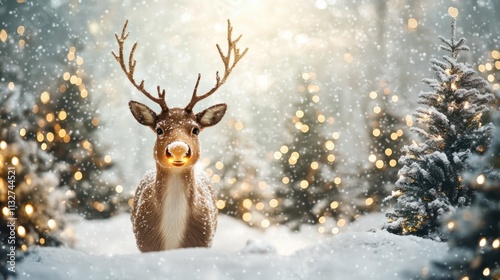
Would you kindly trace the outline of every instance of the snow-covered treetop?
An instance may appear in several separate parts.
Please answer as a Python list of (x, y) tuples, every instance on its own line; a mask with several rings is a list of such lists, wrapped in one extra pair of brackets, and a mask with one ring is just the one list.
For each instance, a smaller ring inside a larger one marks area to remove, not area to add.
[(451, 40), (448, 40), (441, 36), (437, 37), (445, 44), (445, 46), (441, 45), (440, 48), (443, 50), (448, 51), (452, 53), (452, 58), (456, 59), (457, 58), (460, 51), (470, 51), (469, 47), (465, 45), (466, 41), (466, 39), (462, 37), (457, 41), (455, 40), (456, 32), (456, 18), (452, 17), (451, 30)]

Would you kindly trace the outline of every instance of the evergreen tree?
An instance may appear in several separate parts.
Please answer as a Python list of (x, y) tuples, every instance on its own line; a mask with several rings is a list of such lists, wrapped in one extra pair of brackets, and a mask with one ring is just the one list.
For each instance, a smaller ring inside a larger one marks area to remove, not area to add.
[(383, 199), (388, 196), (393, 188), (394, 184), (392, 180), (398, 175), (397, 162), (398, 152), (402, 147), (407, 138), (403, 130), (402, 118), (393, 112), (400, 106), (398, 103), (399, 97), (391, 92), (389, 88), (384, 87), (381, 94), (374, 91), (370, 92), (370, 97), (375, 103), (372, 113), (368, 118), (369, 124), (367, 128), (370, 138), (370, 154), (368, 158), (371, 167), (365, 171), (365, 181), (367, 186), (357, 197), (361, 200), (357, 208), (362, 212), (366, 212), (379, 211), (382, 206)]
[[(31, 245), (48, 246), (58, 246), (62, 244), (61, 234), (65, 224), (64, 216), (65, 208), (64, 201), (66, 197), (62, 189), (58, 188), (59, 178), (58, 173), (53, 171), (52, 167), (54, 160), (51, 155), (38, 148), (38, 143), (33, 138), (39, 128), (37, 124), (41, 121), (32, 112), (33, 100), (28, 89), (24, 88), (20, 82), (22, 74), (17, 67), (10, 67), (1, 59), (0, 64), (0, 202), (2, 206), (0, 236), (0, 248), (2, 264), (0, 272), (5, 278), (12, 271), (7, 269), (11, 266), (8, 262), (13, 260), (12, 255), (16, 256), (14, 262), (19, 261), (23, 251), (27, 250)], [(8, 50), (9, 46), (4, 45), (1, 50)]]
[(500, 157), (500, 118), (496, 117), (494, 134), (491, 146), (483, 156), (478, 156), (470, 162), (476, 171), (464, 174), (464, 182), (478, 193), (472, 206), (461, 209), (456, 212), (444, 222), (444, 227), (449, 233), (450, 237), (448, 244), (450, 248), (445, 258), (433, 264), (427, 276), (431, 279), (500, 279)]
[(73, 198), (69, 202), (69, 211), (78, 213), (87, 218), (107, 218), (115, 213), (124, 199), (119, 196), (115, 190), (118, 180), (111, 172), (113, 165), (111, 156), (104, 154), (103, 148), (99, 143), (96, 135), (100, 121), (95, 111), (95, 104), (90, 100), (89, 93), (86, 86), (88, 82), (83, 68), (83, 58), (77, 54), (77, 47), (69, 47), (66, 64), (67, 68), (65, 72), (60, 73), (60, 77), (55, 91), (46, 91), (41, 94), (41, 103), (35, 107), (35, 111), (40, 118), (44, 120), (40, 130), (37, 135), (37, 139), (41, 144), (41, 148), (48, 151), (56, 158), (58, 171), (61, 175), (61, 186), (70, 190)]
[(245, 221), (250, 225), (260, 225), (265, 227), (269, 226), (269, 221), (263, 222), (265, 218), (265, 214), (269, 204), (266, 198), (270, 195), (265, 191), (268, 190), (268, 184), (260, 178), (261, 167), (266, 163), (260, 162), (254, 157), (249, 157), (250, 154), (254, 154), (256, 149), (252, 140), (248, 138), (243, 138), (241, 130), (243, 125), (240, 121), (231, 120), (227, 122), (231, 127), (228, 136), (229, 142), (227, 148), (229, 152), (225, 154), (217, 161), (212, 166), (217, 174), (211, 178), (217, 184), (218, 196), (218, 200), (217, 204), (219, 212)]
[(31, 106), (29, 112), (38, 116), (35, 121), (36, 131), (30, 132), (27, 125), (18, 128), (26, 131), (21, 136), (26, 140), (38, 142), (38, 148), (53, 155), (52, 169), (61, 176), (57, 186), (64, 190), (68, 189), (68, 211), (77, 212), (88, 218), (97, 218), (108, 217), (115, 212), (124, 199), (116, 197), (116, 177), (110, 172), (104, 172), (112, 167), (111, 158), (105, 154), (98, 142), (96, 134), (99, 122), (95, 106), (90, 100), (88, 82), (83, 67), (83, 58), (77, 54), (84, 46), (73, 32), (69, 22), (64, 19), (63, 12), (72, 6), (50, 6), (36, 1), (16, 2), (0, 0), (2, 7), (0, 11), (3, 26), (0, 33), (3, 67), (15, 72), (19, 79), (15, 81), (7, 77), (2, 77), (6, 83), (12, 82), (13, 87), (21, 87), (24, 103), (20, 106)]
[(317, 95), (319, 88), (310, 74), (306, 73), (303, 83), (298, 87), (301, 95), (300, 103), (294, 106), (296, 111), (289, 128), (293, 138), (292, 142), (281, 147), (279, 152), (275, 152), (275, 158), (281, 160), (283, 173), (282, 184), (276, 190), (276, 196), (278, 203), (275, 216), (278, 223), (288, 224), (294, 229), (298, 229), (303, 224), (310, 224), (323, 223), (328, 219), (342, 217), (341, 211), (342, 207), (339, 190), (342, 179), (335, 175), (335, 141), (338, 137), (329, 127), (334, 118), (328, 120), (318, 107), (319, 96)]
[(493, 106), (498, 107), (500, 103), (498, 96), (500, 96), (500, 49), (496, 50), (496, 49), (488, 52), (488, 58), (485, 63), (479, 64), (478, 69), (482, 77), (486, 79), (489, 83), (486, 89), (489, 92), (497, 96), (497, 97)]
[(442, 61), (435, 59), (431, 61), (436, 78), (423, 80), (434, 91), (419, 93), (419, 103), (426, 106), (418, 108), (415, 115), (417, 122), (427, 126), (427, 129), (413, 126), (412, 130), (424, 138), (424, 142), (405, 146), (399, 162), (403, 165), (399, 172), (399, 177), (393, 197), (398, 197), (394, 209), (385, 214), (390, 219), (386, 227), (388, 231), (399, 234), (409, 234), (439, 239), (447, 237), (440, 230), (439, 217), (459, 207), (471, 204), (472, 190), (463, 184), (461, 173), (471, 168), (466, 161), (470, 154), (482, 154), (488, 146), (491, 128), (491, 124), (482, 125), (482, 114), (488, 111), (486, 104), (494, 97), (488, 93), (483, 94), (479, 91), (487, 83), (475, 73), (471, 66), (456, 61), (460, 52), (470, 50), (465, 44), (465, 38), (455, 40), (455, 19), (453, 19), (451, 40), (440, 38), (445, 45), (440, 47), (452, 56), (444, 56)]

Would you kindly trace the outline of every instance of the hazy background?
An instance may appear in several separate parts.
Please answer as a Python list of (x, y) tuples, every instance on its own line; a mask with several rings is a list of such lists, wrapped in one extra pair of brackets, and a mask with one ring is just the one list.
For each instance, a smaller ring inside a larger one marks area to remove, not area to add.
[[(445, 53), (438, 51), (438, 35), (449, 37), (450, 27), (449, 6), (458, 8), (458, 36), (466, 36), (471, 50), (465, 60), (474, 65), (487, 62), (489, 51), (498, 47), (499, 32), (497, 14), (500, 4), (495, 1), (360, 1), (324, 0), (313, 1), (293, 0), (263, 1), (226, 0), (219, 1), (86, 1), (84, 5), (71, 1), (52, 1), (52, 6), (67, 6), (67, 16), (73, 23), (85, 61), (84, 68), (92, 77), (92, 97), (99, 102), (102, 119), (102, 141), (110, 146), (113, 160), (119, 164), (126, 179), (126, 188), (132, 189), (146, 169), (153, 169), (152, 148), (155, 136), (149, 129), (136, 123), (129, 112), (127, 104), (130, 99), (149, 104), (155, 110), (159, 109), (131, 86), (111, 54), (117, 47), (113, 33), (120, 32), (125, 20), (129, 19), (129, 31), (128, 48), (135, 41), (140, 42), (135, 55), (138, 62), (136, 73), (137, 80), (145, 79), (147, 88), (153, 93), (158, 84), (167, 89), (167, 101), (170, 106), (185, 106), (189, 100), (198, 73), (202, 74), (200, 91), (207, 90), (214, 84), (215, 70), (222, 70), (222, 65), (214, 44), (225, 45), (227, 19), (231, 19), (235, 35), (244, 34), (239, 46), (251, 49), (247, 55), (237, 66), (226, 84), (214, 95), (195, 107), (196, 112), (218, 102), (227, 102), (229, 109), (222, 123), (203, 132), (201, 136), (204, 156), (208, 158), (220, 157), (231, 152), (230, 133), (253, 141), (252, 153), (248, 155), (272, 166), (272, 153), (291, 137), (284, 127), (296, 112), (290, 105), (298, 99), (297, 89), (302, 73), (315, 73), (319, 89), (320, 107), (336, 119), (331, 128), (341, 134), (336, 148), (341, 162), (337, 167), (352, 171), (353, 167), (368, 164), (369, 147), (366, 143), (366, 117), (372, 109), (368, 93), (386, 88), (399, 97), (394, 107), (403, 120), (415, 110), (417, 93), (427, 89), (420, 81), (431, 74), (429, 61), (432, 57), (439, 58)], [(244, 125), (242, 130), (233, 129), (236, 121)], [(264, 178), (273, 169), (262, 168)]]

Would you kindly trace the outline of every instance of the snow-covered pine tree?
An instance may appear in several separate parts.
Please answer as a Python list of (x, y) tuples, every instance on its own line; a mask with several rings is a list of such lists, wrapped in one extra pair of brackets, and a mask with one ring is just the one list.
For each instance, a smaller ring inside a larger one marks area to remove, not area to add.
[(475, 156), (469, 163), (476, 171), (464, 173), (464, 183), (477, 192), (472, 205), (457, 211), (444, 221), (443, 226), (450, 236), (448, 241), (449, 251), (444, 259), (433, 263), (427, 275), (428, 279), (500, 279), (500, 157), (500, 115), (495, 118), (495, 128), (492, 142), (490, 147), (483, 156)]
[(342, 217), (342, 211), (343, 207), (339, 187), (341, 180), (335, 173), (335, 141), (331, 125), (333, 118), (329, 121), (318, 107), (318, 95), (319, 87), (314, 79), (315, 73), (302, 75), (302, 82), (298, 85), (300, 97), (300, 102), (292, 107), (296, 110), (289, 127), (290, 132), (293, 138), (292, 142), (282, 146), (279, 151), (275, 152), (274, 157), (282, 162), (282, 184), (276, 188), (276, 197), (278, 201), (278, 205), (273, 212), (277, 223), (287, 224), (293, 229), (298, 229), (303, 224), (311, 224), (324, 223), (329, 219)]
[(61, 187), (69, 189), (74, 195), (68, 202), (68, 211), (77, 213), (86, 218), (108, 218), (118, 211), (120, 204), (126, 200), (114, 190), (118, 184), (118, 178), (112, 171), (113, 166), (112, 157), (104, 153), (104, 148), (99, 142), (97, 134), (100, 123), (98, 113), (95, 109), (96, 105), (89, 96), (88, 80), (83, 67), (83, 57), (79, 56), (78, 49), (72, 45), (68, 50), (65, 62), (55, 85), (56, 90), (42, 92), (41, 102), (35, 107), (37, 115), (46, 120), (37, 135), (37, 140), (41, 143), (42, 148), (54, 156), (56, 161), (56, 167), (61, 175)]
[[(489, 52), (489, 56), (487, 60), (483, 63), (479, 64), (478, 69), (481, 75), (486, 79), (487, 79), (490, 84), (485, 89), (493, 94), (497, 94), (500, 93), (500, 47), (499, 49), (495, 49)], [(497, 104), (499, 103), (499, 100), (496, 100)]]
[[(59, 178), (58, 174), (51, 169), (54, 161), (52, 156), (44, 151), (39, 149), (37, 141), (28, 135), (36, 135), (40, 119), (32, 113), (33, 103), (32, 92), (25, 88), (20, 81), (23, 77), (18, 68), (5, 63), (6, 59), (0, 59), (0, 203), (2, 207), (0, 217), (2, 226), (0, 230), (0, 248), (2, 265), (0, 269), (0, 273), (5, 276), (9, 273), (7, 260), (10, 260), (11, 246), (15, 247), (16, 255), (16, 262), (20, 260), (20, 252), (25, 251), (32, 245), (45, 246), (58, 246), (62, 244), (61, 233), (65, 225), (64, 215), (65, 211), (64, 201), (66, 197), (62, 189), (58, 188)], [(0, 53), (11, 50), (8, 43), (0, 48)]]
[(481, 154), (488, 148), (492, 123), (482, 124), (482, 114), (488, 111), (487, 103), (493, 99), (492, 94), (479, 92), (487, 83), (476, 74), (470, 65), (456, 61), (460, 52), (470, 50), (465, 44), (465, 38), (455, 39), (456, 25), (453, 17), (451, 28), (451, 40), (438, 37), (445, 45), (440, 48), (450, 53), (450, 56), (444, 56), (442, 60), (431, 60), (436, 79), (423, 79), (434, 91), (419, 93), (419, 103), (426, 106), (417, 109), (414, 115), (417, 122), (428, 128), (415, 127), (411, 130), (423, 137), (424, 142), (405, 146), (399, 162), (403, 166), (400, 170), (393, 197), (398, 199), (393, 209), (385, 213), (389, 220), (385, 227), (391, 232), (404, 235), (409, 234), (438, 239), (447, 238), (440, 229), (439, 217), (457, 208), (471, 203), (472, 190), (463, 184), (461, 173), (471, 169), (465, 160), (472, 154)]
[(390, 195), (391, 191), (394, 187), (393, 179), (396, 177), (398, 171), (397, 164), (398, 152), (402, 147), (407, 139), (407, 137), (403, 130), (403, 120), (402, 116), (398, 116), (395, 112), (400, 106), (398, 96), (392, 93), (384, 81), (383, 86), (378, 93), (374, 91), (370, 92), (369, 96), (374, 106), (367, 118), (367, 132), (370, 136), (370, 154), (368, 158), (371, 166), (365, 170), (362, 179), (362, 184), (366, 186), (358, 196), (357, 208), (360, 213), (366, 212), (379, 211), (382, 206), (384, 198)]
[(15, 70), (19, 78), (15, 81), (5, 77), (5, 83), (13, 82), (14, 87), (22, 88), (22, 93), (33, 107), (28, 111), (38, 116), (35, 123), (37, 128), (32, 134), (26, 133), (23, 139), (37, 141), (39, 149), (46, 151), (53, 155), (53, 169), (60, 173), (59, 187), (66, 190), (68, 188), (74, 192), (73, 203), (68, 203), (68, 211), (77, 211), (87, 218), (102, 218), (110, 216), (116, 209), (119, 201), (116, 196), (114, 177), (110, 172), (103, 174), (105, 170), (109, 170), (112, 166), (97, 139), (98, 119), (96, 107), (90, 100), (89, 88), (90, 82), (84, 72), (84, 60), (78, 52), (83, 49), (83, 43), (74, 33), (70, 22), (63, 16), (68, 6), (48, 5), (35, 1), (0, 1), (0, 15), (3, 21), (2, 31), (4, 36), (0, 42), (0, 55), (5, 67)]
[(248, 155), (255, 154), (256, 148), (252, 140), (244, 136), (240, 130), (243, 126), (241, 122), (234, 120), (229, 120), (228, 122), (230, 129), (228, 136), (229, 143), (227, 144), (229, 152), (224, 153), (212, 166), (217, 177), (213, 176), (212, 179), (216, 184), (218, 201), (217, 204), (220, 213), (238, 218), (253, 226), (265, 225), (269, 226), (268, 222), (262, 222), (265, 217), (265, 213), (269, 205), (266, 193), (268, 185), (265, 181), (261, 180), (260, 174), (265, 163), (258, 160), (257, 157), (249, 157)]

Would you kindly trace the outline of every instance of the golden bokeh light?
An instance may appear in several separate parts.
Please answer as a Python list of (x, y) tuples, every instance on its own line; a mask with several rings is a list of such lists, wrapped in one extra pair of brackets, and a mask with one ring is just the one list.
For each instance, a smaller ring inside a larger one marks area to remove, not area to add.
[(273, 200), (272, 198), (269, 202), (269, 206), (272, 208), (274, 208), (278, 206), (278, 200), (273, 198)]
[(311, 169), (315, 170), (318, 169), (319, 165), (318, 162), (315, 161), (310, 164)]
[(449, 15), (454, 18), (456, 18), (458, 16), (459, 12), (457, 8), (453, 7), (449, 7), (448, 10)]
[(365, 200), (365, 204), (368, 206), (372, 205), (374, 201), (373, 198), (368, 198)]
[(77, 180), (81, 180), (83, 178), (83, 174), (79, 171), (77, 171), (76, 173), (75, 171), (74, 178)]
[(261, 221), (261, 226), (265, 228), (269, 227), (270, 225), (270, 221), (267, 219), (265, 219)]
[(498, 249), (500, 246), (500, 239), (496, 238), (498, 239), (496, 239), (492, 242), (492, 246), (494, 249)]
[(302, 180), (299, 185), (301, 185), (299, 186), (303, 189), (305, 189), (309, 186), (309, 182), (306, 180)]
[(343, 58), (344, 62), (349, 64), (353, 62), (354, 59), (352, 54), (348, 53), (345, 53), (343, 56)]
[(97, 127), (100, 123), (100, 122), (99, 118), (95, 117), (94, 117), (91, 122), (93, 126)]
[(451, 230), (455, 227), (455, 223), (452, 221), (451, 221), (447, 223), (447, 227), (450, 231)]
[(327, 141), (325, 144), (326, 149), (331, 151), (332, 150), (336, 147), (335, 146), (333, 142), (331, 141)]
[(122, 193), (123, 191), (123, 186), (122, 185), (118, 185), (115, 187), (115, 191), (118, 193)]
[(409, 18), (408, 21), (408, 29), (411, 31), (415, 31), (417, 29), (418, 25), (418, 21), (414, 18)]
[(64, 138), (66, 135), (66, 130), (64, 129), (60, 129), (58, 132), (58, 134), (60, 138)]
[(61, 120), (65, 120), (67, 117), (67, 113), (63, 110), (61, 110), (58, 114), (58, 119)]
[(278, 151), (275, 151), (273, 155), (274, 159), (278, 160), (282, 158), (282, 153)]
[(80, 94), (82, 98), (86, 98), (88, 95), (88, 91), (86, 89), (82, 89), (84, 90), (81, 90), (81, 94)]
[(344, 219), (339, 219), (337, 222), (337, 226), (342, 227), (346, 225), (346, 220)]
[(17, 232), (20, 238), (21, 236), (21, 238), (25, 237), (26, 233), (26, 229), (22, 226), (18, 226), (17, 231)]
[(104, 162), (107, 163), (111, 163), (112, 159), (110, 155), (106, 155), (104, 158)]
[(282, 179), (282, 183), (284, 184), (288, 184), (290, 181), (291, 180), (287, 177), (283, 177)]
[(25, 213), (29, 216), (31, 216), (32, 215), (34, 211), (34, 207), (30, 204), (26, 204), (24, 208), (25, 209)]
[(252, 214), (247, 212), (242, 215), (242, 219), (246, 222), (249, 222), (252, 218)]
[(333, 201), (330, 205), (330, 206), (331, 209), (335, 209), (339, 207), (339, 203), (337, 201)]
[(50, 94), (46, 91), (45, 91), (40, 95), (40, 99), (43, 104), (47, 104), (50, 100)]
[(23, 26), (18, 26), (17, 31), (17, 32), (19, 35), (23, 35), (25, 31), (25, 27)]
[(280, 152), (284, 154), (286, 154), (289, 150), (289, 148), (285, 145), (284, 145), (280, 147)]
[(484, 174), (480, 174), (476, 179), (477, 184), (481, 185), (485, 183), (485, 179), (486, 179)]
[(215, 164), (215, 168), (218, 170), (222, 170), (224, 167), (224, 166), (223, 162), (219, 161), (218, 160)]
[(216, 207), (221, 210), (225, 208), (226, 204), (227, 203), (223, 200), (218, 200), (216, 203)]
[(12, 157), (11, 161), (12, 165), (16, 166), (16, 165), (20, 164), (18, 163), (20, 162), (18, 157), (14, 156), (15, 157)]
[(483, 237), (483, 238), (480, 239), (479, 244), (480, 247), (484, 247), (487, 243), (487, 239)]
[(0, 32), (0, 40), (4, 43), (6, 42), (8, 38), (8, 34), (6, 30), (5, 29), (1, 29)]
[(334, 162), (336, 159), (335, 155), (331, 154), (330, 153), (327, 157), (327, 160), (330, 162)]
[(371, 162), (375, 162), (377, 159), (376, 155), (372, 154), (370, 156), (369, 154), (368, 160)]
[(53, 219), (49, 219), (51, 220), (48, 220), (47, 224), (50, 229), (53, 230), (57, 227), (57, 224), (55, 220)]
[(253, 203), (250, 199), (246, 198), (248, 199), (244, 199), (242, 204), (244, 208), (247, 208), (248, 209), (252, 207)]
[(240, 131), (244, 128), (244, 126), (242, 122), (238, 121), (236, 123), (235, 121), (234, 128), (235, 130)]
[(322, 216), (318, 218), (318, 222), (321, 224), (325, 223), (326, 219), (324, 216)]

